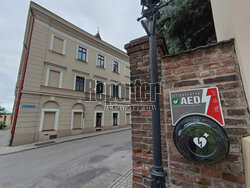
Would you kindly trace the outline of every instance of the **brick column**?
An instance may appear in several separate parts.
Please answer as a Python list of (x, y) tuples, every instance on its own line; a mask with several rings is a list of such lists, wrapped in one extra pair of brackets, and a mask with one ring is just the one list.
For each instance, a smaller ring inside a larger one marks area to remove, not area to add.
[[(149, 109), (143, 107), (152, 105), (151, 104), (150, 97), (150, 69), (149, 48), (149, 44), (148, 37), (146, 36), (130, 42), (130, 43), (124, 46), (130, 58), (131, 76), (131, 88), (132, 92), (131, 99), (131, 105), (135, 108), (132, 111), (132, 130), (133, 172), (133, 188), (146, 187), (150, 187), (150, 175), (149, 171), (152, 167), (153, 162), (152, 141), (152, 115), (150, 107)], [(165, 126), (163, 104), (163, 96), (161, 93), (160, 102), (161, 109), (162, 141), (162, 150), (164, 161), (165, 167), (167, 163), (166, 152), (167, 152), (166, 145)], [(161, 56), (167, 53), (164, 37), (158, 35), (158, 56), (159, 76), (161, 81)], [(143, 108), (137, 108), (138, 105), (142, 105)]]

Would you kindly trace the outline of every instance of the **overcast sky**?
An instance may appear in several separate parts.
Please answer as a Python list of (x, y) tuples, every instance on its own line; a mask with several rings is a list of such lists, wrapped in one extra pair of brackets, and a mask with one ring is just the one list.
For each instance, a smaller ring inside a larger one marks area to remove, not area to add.
[[(103, 40), (124, 51), (124, 44), (125, 44), (134, 39), (146, 35), (139, 22), (135, 19), (140, 16), (141, 11), (140, 0), (35, 0), (33, 1), (86, 31), (95, 35), (99, 26), (100, 34)], [(14, 92), (21, 55), (27, 15), (30, 1), (28, 0), (12, 0), (8, 1), (4, 0), (0, 0), (1, 5), (0, 8), (0, 106), (4, 107), (11, 112), (14, 99)]]

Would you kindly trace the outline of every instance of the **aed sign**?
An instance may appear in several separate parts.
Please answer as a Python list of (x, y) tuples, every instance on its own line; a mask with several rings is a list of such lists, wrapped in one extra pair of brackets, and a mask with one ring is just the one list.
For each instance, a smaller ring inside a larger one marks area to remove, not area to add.
[(212, 87), (214, 88), (206, 88), (178, 91), (170, 92), (170, 102), (171, 106), (172, 122), (174, 126), (175, 126), (177, 122), (181, 119), (186, 116), (192, 115), (201, 115), (209, 117), (216, 121), (219, 125), (224, 126), (225, 124), (222, 111), (219, 95), (218, 88), (216, 87)]

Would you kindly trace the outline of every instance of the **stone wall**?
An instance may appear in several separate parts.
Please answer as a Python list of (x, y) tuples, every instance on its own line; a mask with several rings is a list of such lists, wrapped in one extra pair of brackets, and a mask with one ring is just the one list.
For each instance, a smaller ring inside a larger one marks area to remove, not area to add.
[[(161, 101), (162, 150), (164, 168), (167, 173), (167, 184), (171, 187), (175, 186), (180, 187), (231, 187), (235, 188), (245, 187), (244, 172), (244, 167), (241, 149), (241, 138), (248, 135), (250, 125), (248, 108), (236, 55), (234, 49), (234, 41), (223, 42), (213, 45), (202, 47), (172, 56), (163, 56), (166, 52), (166, 48), (162, 38), (158, 38), (159, 66), (160, 79), (164, 84), (162, 92), (160, 95)], [(224, 117), (226, 124), (224, 128), (228, 135), (230, 140), (230, 150), (227, 158), (223, 161), (216, 164), (206, 165), (202, 165), (195, 164), (183, 157), (177, 150), (174, 144), (173, 137), (173, 131), (174, 127), (172, 125), (169, 98), (169, 92), (173, 91), (209, 87), (218, 87), (221, 100)], [(150, 187), (150, 177), (149, 170), (152, 166), (152, 139), (151, 110), (146, 110), (134, 109), (132, 112), (132, 138), (133, 160), (133, 187)], [(150, 82), (150, 73), (148, 41), (146, 37), (129, 42), (125, 47), (130, 57), (131, 69), (131, 82), (139, 85), (143, 82)], [(144, 93), (149, 93), (149, 88), (141, 87), (142, 95), (135, 93), (136, 89), (132, 90), (132, 105), (141, 105), (150, 104), (148, 99), (140, 100)], [(137, 80), (141, 79), (141, 83)]]

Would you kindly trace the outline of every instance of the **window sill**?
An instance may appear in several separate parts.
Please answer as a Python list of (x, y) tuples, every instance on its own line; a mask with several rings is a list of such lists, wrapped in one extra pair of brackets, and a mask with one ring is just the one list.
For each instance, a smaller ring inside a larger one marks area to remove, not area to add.
[(116, 74), (121, 74), (119, 72), (111, 71)]
[(107, 68), (103, 67), (96, 65), (97, 68), (104, 70), (107, 70), (105, 69)]
[(74, 128), (71, 130), (83, 130), (83, 128)]
[(49, 132), (56, 131), (54, 129), (51, 129), (47, 130), (42, 130), (42, 132)]
[(61, 56), (65, 56), (65, 54), (59, 52), (53, 51), (55, 50), (50, 50), (51, 52)]
[(80, 59), (76, 59), (77, 61), (83, 63), (88, 64), (88, 62)]

